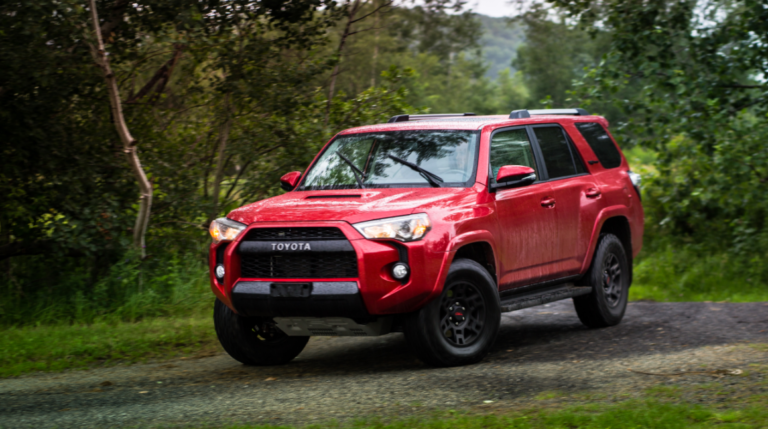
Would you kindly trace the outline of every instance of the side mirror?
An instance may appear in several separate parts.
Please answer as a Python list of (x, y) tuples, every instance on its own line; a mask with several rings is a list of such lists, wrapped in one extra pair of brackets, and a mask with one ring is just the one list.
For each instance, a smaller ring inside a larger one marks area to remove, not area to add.
[(296, 172), (291, 172), (284, 175), (280, 178), (281, 188), (286, 191), (292, 191), (298, 184), (301, 178), (302, 174), (301, 172), (295, 171)]
[(535, 170), (529, 166), (512, 165), (508, 166), (502, 166), (499, 170), (496, 179), (497, 183), (491, 185), (492, 189), (507, 188), (525, 186), (530, 184), (536, 181), (536, 177)]

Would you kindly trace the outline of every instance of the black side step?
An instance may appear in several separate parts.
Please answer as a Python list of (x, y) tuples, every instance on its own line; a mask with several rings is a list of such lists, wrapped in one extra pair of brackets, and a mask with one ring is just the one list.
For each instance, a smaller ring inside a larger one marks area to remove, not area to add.
[(576, 286), (572, 283), (564, 283), (555, 288), (551, 288), (546, 290), (536, 290), (505, 298), (501, 301), (501, 312), (508, 312), (540, 305), (577, 296), (588, 294), (592, 291), (592, 286)]

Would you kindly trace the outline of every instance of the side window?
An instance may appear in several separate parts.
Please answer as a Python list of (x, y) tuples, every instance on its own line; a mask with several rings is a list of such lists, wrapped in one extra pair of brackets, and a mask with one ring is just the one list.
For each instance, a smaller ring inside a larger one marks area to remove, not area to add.
[(509, 165), (519, 165), (531, 167), (535, 170), (537, 169), (528, 135), (525, 129), (515, 129), (511, 130), (498, 132), (493, 135), (491, 142), (490, 156), (491, 172), (491, 183), (496, 183), (496, 177), (500, 168)]
[(614, 143), (603, 127), (598, 123), (577, 123), (576, 127), (590, 146), (604, 168), (614, 168), (620, 166), (621, 162), (621, 156)]
[(533, 129), (539, 144), (547, 171), (550, 179), (561, 177), (574, 175), (578, 173), (571, 150), (570, 146), (562, 130), (559, 126), (548, 126), (546, 127), (534, 127)]

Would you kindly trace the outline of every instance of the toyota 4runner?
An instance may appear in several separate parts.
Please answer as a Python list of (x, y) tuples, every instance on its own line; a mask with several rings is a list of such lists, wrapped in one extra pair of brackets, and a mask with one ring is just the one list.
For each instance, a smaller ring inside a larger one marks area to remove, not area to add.
[(638, 179), (608, 132), (607, 120), (578, 109), (518, 110), (507, 116), (476, 116), (472, 113), (437, 115), (398, 115), (387, 123), (344, 130), (331, 139), (305, 171), (285, 174), (280, 181), (287, 193), (239, 208), (211, 223), (210, 280), (216, 299), (214, 311), (215, 329), (223, 348), (243, 364), (269, 365), (289, 362), (303, 350), (310, 336), (373, 336), (402, 331), (411, 349), (423, 362), (440, 367), (478, 363), (491, 349), (500, 327), (500, 314), (571, 297), (580, 321), (592, 328), (617, 325), (624, 315), (632, 276), (632, 260), (642, 248), (643, 218)]

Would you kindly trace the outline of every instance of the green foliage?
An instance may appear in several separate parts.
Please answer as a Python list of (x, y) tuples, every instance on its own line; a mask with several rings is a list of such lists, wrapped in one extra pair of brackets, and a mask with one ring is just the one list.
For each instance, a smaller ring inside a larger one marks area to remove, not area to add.
[[(658, 174), (646, 187), (649, 196), (646, 206), (653, 234), (675, 237), (679, 243), (699, 243), (715, 251), (726, 248), (741, 254), (745, 260), (765, 259), (767, 204), (765, 183), (768, 177), (768, 153), (766, 149), (768, 101), (765, 97), (765, 66), (768, 56), (764, 47), (768, 39), (768, 13), (763, 3), (750, 1), (665, 2), (661, 1), (640, 2), (610, 1), (595, 9), (588, 1), (564, 2), (552, 1), (568, 12), (569, 16), (594, 32), (607, 31), (611, 36), (610, 50), (599, 66), (590, 71), (580, 84), (576, 95), (587, 101), (614, 102), (628, 117), (617, 133), (626, 144), (640, 144), (656, 152)], [(615, 96), (630, 85), (642, 85), (636, 97), (625, 99)]]
[(712, 301), (743, 302), (755, 302), (768, 301), (768, 264), (764, 256), (748, 259), (732, 253), (723, 251), (715, 253), (703, 251), (692, 246), (651, 243), (635, 262), (633, 280), (630, 292), (630, 300), (650, 300), (668, 302)]
[(184, 316), (196, 313), (210, 304), (211, 293), (204, 259), (194, 257), (189, 254), (172, 254), (157, 258), (151, 257), (143, 261), (132, 253), (128, 253), (102, 273), (93, 273), (93, 267), (83, 264), (79, 258), (62, 258), (56, 261), (54, 270), (47, 266), (51, 262), (43, 258), (31, 258), (17, 261), (13, 269), (18, 271), (0, 303), (0, 326), (76, 323), (82, 324), (100, 322), (135, 321), (146, 317), (169, 316)]

